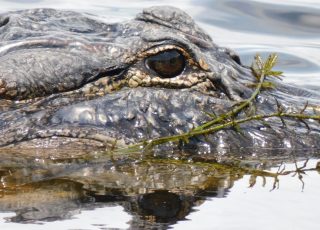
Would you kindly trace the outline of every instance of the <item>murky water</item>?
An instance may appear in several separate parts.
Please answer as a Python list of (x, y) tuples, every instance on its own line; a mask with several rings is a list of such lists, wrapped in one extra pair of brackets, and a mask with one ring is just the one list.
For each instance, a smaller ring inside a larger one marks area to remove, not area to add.
[[(0, 229), (101, 229), (118, 228), (122, 229), (157, 228), (165, 228), (169, 226), (175, 229), (319, 229), (318, 221), (320, 208), (319, 192), (320, 188), (320, 159), (318, 154), (308, 161), (296, 157), (297, 153), (291, 153), (285, 164), (275, 161), (263, 163), (259, 162), (240, 162), (230, 165), (200, 162), (196, 164), (171, 160), (136, 161), (138, 159), (112, 159), (99, 153), (88, 153), (90, 157), (56, 160), (39, 157), (22, 157), (17, 153), (1, 153), (0, 174)], [(105, 21), (112, 22), (130, 19), (143, 8), (154, 5), (173, 5), (187, 11), (212, 37), (217, 44), (235, 49), (240, 55), (243, 62), (249, 65), (255, 53), (265, 54), (275, 52), (281, 56), (278, 69), (284, 71), (286, 76), (284, 81), (318, 90), (320, 86), (320, 0), (285, 0), (281, 1), (263, 0), (250, 1), (240, 0), (160, 1), (145, 1), (65, 0), (52, 1), (46, 0), (0, 0), (0, 12), (19, 9), (45, 7), (68, 9), (95, 14)]]

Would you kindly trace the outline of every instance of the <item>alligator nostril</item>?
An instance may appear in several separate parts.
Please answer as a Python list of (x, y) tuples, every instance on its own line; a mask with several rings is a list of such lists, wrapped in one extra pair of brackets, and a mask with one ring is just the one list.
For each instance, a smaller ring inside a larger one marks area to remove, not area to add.
[(5, 17), (7, 18), (0, 18), (0, 27), (2, 27), (9, 23), (9, 17)]
[(241, 61), (239, 56), (235, 54), (231, 55), (231, 57), (237, 64), (241, 65)]
[(231, 49), (222, 47), (223, 48), (220, 48), (221, 51), (225, 53), (234, 61), (239, 65), (242, 65), (241, 62), (240, 58), (238, 54), (232, 50)]

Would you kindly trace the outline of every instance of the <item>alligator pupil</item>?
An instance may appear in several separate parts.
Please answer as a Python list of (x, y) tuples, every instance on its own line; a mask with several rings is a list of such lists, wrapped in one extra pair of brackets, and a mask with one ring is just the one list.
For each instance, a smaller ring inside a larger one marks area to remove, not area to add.
[(167, 50), (169, 51), (164, 51), (157, 54), (146, 59), (146, 66), (150, 69), (157, 73), (160, 77), (167, 78), (171, 78), (181, 74), (185, 67), (186, 63), (186, 61), (184, 55), (182, 55), (180, 51), (176, 50)]

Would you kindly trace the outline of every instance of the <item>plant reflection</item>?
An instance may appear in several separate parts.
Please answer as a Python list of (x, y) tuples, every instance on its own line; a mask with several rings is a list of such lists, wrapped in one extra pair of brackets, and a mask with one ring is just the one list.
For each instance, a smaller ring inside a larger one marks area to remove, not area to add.
[(303, 177), (308, 171), (319, 171), (320, 161), (315, 167), (311, 167), (308, 160), (293, 163), (294, 169), (286, 170), (287, 164), (280, 161), (265, 162), (257, 161), (248, 162), (232, 161), (222, 163), (193, 160), (181, 160), (141, 157), (137, 159), (110, 159), (87, 160), (83, 158), (51, 160), (52, 159), (16, 158), (11, 155), (6, 159), (3, 154), (0, 166), (0, 212), (14, 211), (16, 215), (8, 219), (8, 221), (24, 223), (43, 221), (51, 221), (69, 218), (83, 210), (90, 210), (100, 206), (121, 205), (132, 215), (131, 228), (140, 228), (144, 227), (157, 228), (164, 228), (180, 220), (184, 220), (189, 213), (193, 211), (194, 207), (201, 205), (208, 198), (226, 197), (234, 182), (240, 179), (245, 175), (250, 175), (249, 187), (257, 186), (257, 178), (262, 178), (262, 186), (266, 186), (267, 177), (273, 179), (272, 190), (278, 189), (280, 181), (279, 176), (293, 176), (302, 182), (302, 190), (304, 186)]

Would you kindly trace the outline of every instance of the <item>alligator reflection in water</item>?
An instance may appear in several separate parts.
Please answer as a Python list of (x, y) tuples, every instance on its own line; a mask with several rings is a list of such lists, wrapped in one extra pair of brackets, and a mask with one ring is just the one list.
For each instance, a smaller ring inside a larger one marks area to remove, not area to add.
[[(106, 156), (101, 157), (97, 160), (77, 159), (56, 160), (31, 158), (27, 159), (13, 158), (11, 153), (7, 160), (2, 161), (0, 169), (1, 177), (1, 186), (0, 211), (14, 211), (17, 215), (7, 220), (14, 222), (29, 222), (48, 221), (69, 218), (79, 211), (118, 204), (122, 205), (132, 216), (131, 228), (144, 227), (165, 227), (185, 218), (193, 209), (209, 197), (225, 197), (235, 181), (248, 174), (252, 175), (249, 186), (254, 186), (257, 177), (274, 177), (274, 186), (279, 182), (278, 175), (290, 175), (297, 174), (299, 179), (305, 171), (319, 170), (319, 164), (314, 169), (307, 165), (307, 160), (303, 166), (292, 171), (286, 171), (280, 166), (278, 172), (262, 171), (270, 168), (270, 163), (253, 162), (245, 164), (239, 163), (222, 164), (210, 162), (191, 162), (180, 160), (156, 159), (147, 159), (137, 160), (125, 158), (115, 160)], [(274, 162), (275, 165), (280, 163)]]

